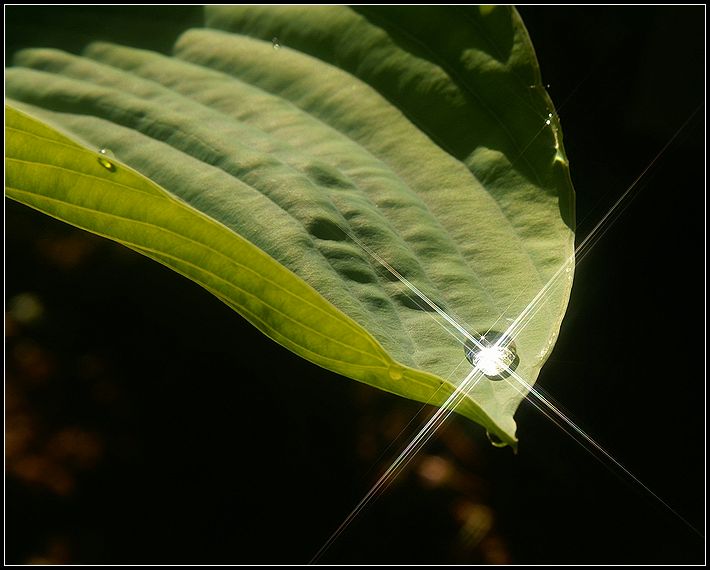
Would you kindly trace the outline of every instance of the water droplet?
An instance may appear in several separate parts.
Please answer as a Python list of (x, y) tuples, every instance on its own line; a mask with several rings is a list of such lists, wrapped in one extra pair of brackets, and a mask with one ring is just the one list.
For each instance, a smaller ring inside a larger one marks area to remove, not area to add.
[(503, 333), (490, 331), (475, 342), (468, 338), (464, 345), (466, 357), (473, 366), (479, 368), (490, 380), (500, 380), (506, 378), (517, 367), (519, 360), (514, 342), (505, 337)]
[(402, 379), (403, 377), (403, 372), (402, 368), (396, 365), (391, 365), (389, 369), (389, 375), (392, 380), (397, 381)]
[(502, 448), (507, 446), (508, 444), (495, 435), (490, 433), (489, 431), (485, 431), (488, 439), (494, 447)]
[(549, 119), (548, 118), (545, 122), (545, 124), (549, 126), (551, 124), (551, 120)]
[(278, 37), (273, 37), (272, 40), (272, 46), (275, 51), (280, 49), (281, 47), (280, 41), (279, 41)]
[(113, 153), (110, 149), (105, 148), (101, 148), (98, 152), (99, 156), (98, 155), (97, 159), (100, 165), (105, 168), (111, 172), (116, 172), (116, 164), (110, 159), (114, 159), (115, 157)]

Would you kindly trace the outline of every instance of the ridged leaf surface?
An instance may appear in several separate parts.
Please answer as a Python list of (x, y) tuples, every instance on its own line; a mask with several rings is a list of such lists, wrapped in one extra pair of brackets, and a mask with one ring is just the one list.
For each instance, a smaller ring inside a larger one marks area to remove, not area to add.
[[(440, 405), (471, 368), (464, 358), (463, 337), (372, 256), (373, 252), (473, 334), (505, 329), (573, 252), (573, 196), (559, 128), (524, 27), (514, 9), (461, 7), (217, 7), (206, 9), (206, 28), (188, 29), (177, 39), (172, 56), (112, 43), (91, 43), (78, 55), (50, 47), (20, 50), (5, 75), (10, 108), (6, 110), (6, 193), (10, 197), (70, 223), (128, 245), (201, 284), (276, 341), (320, 366), (403, 396)], [(517, 372), (532, 384), (552, 345), (567, 303), (570, 279), (564, 278), (515, 339), (520, 361)], [(516, 439), (512, 416), (525, 393), (509, 382), (483, 379), (457, 410), (512, 445)], [(115, 160), (98, 154), (100, 148), (111, 149)]]

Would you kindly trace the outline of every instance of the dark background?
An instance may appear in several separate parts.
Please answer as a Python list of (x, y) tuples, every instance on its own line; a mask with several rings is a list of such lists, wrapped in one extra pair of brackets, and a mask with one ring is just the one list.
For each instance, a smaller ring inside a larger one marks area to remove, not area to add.
[[(131, 251), (6, 202), (6, 561), (69, 563), (306, 563), (363, 495), (398, 448), (385, 449), (420, 407), (320, 370), (271, 342), (199, 287)], [(537, 380), (582, 426), (651, 489), (704, 535), (705, 371), (704, 334), (704, 106), (644, 175), (622, 214), (578, 266), (569, 308), (555, 349)], [(705, 542), (654, 498), (601, 464), (525, 402), (517, 413), (520, 454), (490, 447), (477, 425), (455, 418), (397, 482), (348, 529), (321, 561), (336, 563), (702, 563)], [(558, 111), (577, 195), (578, 237), (583, 238), (704, 101), (704, 7), (520, 7)], [(23, 44), (29, 33), (28, 21), (47, 17), (47, 8), (26, 12), (7, 7), (8, 48)], [(177, 11), (178, 24), (194, 15)]]

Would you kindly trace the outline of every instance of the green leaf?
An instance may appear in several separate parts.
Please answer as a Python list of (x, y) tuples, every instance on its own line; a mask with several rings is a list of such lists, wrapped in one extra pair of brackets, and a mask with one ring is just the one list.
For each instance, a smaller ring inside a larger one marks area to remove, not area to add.
[[(517, 13), (510, 8), (218, 7), (207, 9), (207, 25), (215, 29), (189, 29), (178, 38), (172, 56), (109, 43), (92, 43), (79, 55), (48, 48), (21, 50), (6, 73), (6, 92), (13, 106), (6, 109), (6, 192), (9, 197), (82, 228), (116, 240), (168, 266), (208, 289), (274, 340), (320, 366), (405, 397), (441, 405), (469, 370), (460, 335), (369, 253), (373, 251), (473, 334), (505, 329), (573, 252), (573, 194), (557, 121), (539, 75), (534, 53)], [(546, 302), (515, 338), (520, 362), (517, 371), (532, 384), (554, 342), (567, 301), (571, 279), (566, 279), (548, 293)], [(513, 414), (525, 393), (511, 383), (483, 379), (456, 410), (512, 445), (516, 442)], [(97, 149), (110, 148), (117, 158), (108, 161)]]

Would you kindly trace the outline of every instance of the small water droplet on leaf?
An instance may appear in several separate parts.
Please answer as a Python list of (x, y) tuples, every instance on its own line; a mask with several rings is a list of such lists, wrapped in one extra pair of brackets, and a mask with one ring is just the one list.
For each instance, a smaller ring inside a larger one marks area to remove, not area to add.
[(475, 341), (467, 339), (464, 346), (466, 357), (472, 365), (480, 370), (491, 380), (500, 380), (508, 376), (517, 366), (519, 362), (515, 344), (512, 340), (506, 338), (503, 333), (490, 331)]
[(389, 369), (389, 375), (392, 380), (397, 381), (402, 379), (403, 377), (403, 371), (401, 367), (395, 365), (391, 365)]
[(494, 447), (500, 447), (498, 448), (506, 447), (508, 444), (500, 439), (496, 435), (492, 434), (488, 431), (486, 431), (487, 438), (488, 438), (491, 443)]
[(278, 37), (273, 37), (272, 40), (272, 46), (275, 51), (280, 49), (281, 47), (280, 41), (279, 41)]
[(105, 148), (101, 148), (98, 152), (99, 156), (98, 155), (97, 159), (100, 165), (111, 172), (116, 172), (116, 164), (110, 159), (114, 159), (115, 157), (113, 153), (110, 149)]

